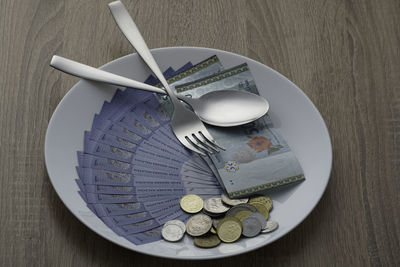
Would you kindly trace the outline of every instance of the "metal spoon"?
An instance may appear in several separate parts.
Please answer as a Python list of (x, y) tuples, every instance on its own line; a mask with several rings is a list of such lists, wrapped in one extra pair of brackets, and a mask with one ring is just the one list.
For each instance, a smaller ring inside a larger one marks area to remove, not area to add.
[[(244, 91), (234, 90), (221, 90), (209, 92), (203, 95), (199, 98), (190, 98), (180, 94), (175, 94), (179, 99), (190, 105), (202, 121), (212, 125), (225, 127), (234, 126), (245, 124), (255, 120), (266, 114), (269, 108), (269, 103), (261, 96)], [(143, 83), (105, 71), (65, 58), (54, 55), (50, 63), (51, 66), (66, 73), (82, 78), (124, 87), (130, 87), (149, 91), (157, 93), (166, 94), (163, 89)]]

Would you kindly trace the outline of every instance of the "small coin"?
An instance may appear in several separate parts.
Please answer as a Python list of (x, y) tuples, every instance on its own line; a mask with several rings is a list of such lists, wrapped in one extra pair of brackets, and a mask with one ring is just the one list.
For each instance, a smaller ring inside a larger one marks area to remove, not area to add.
[(214, 234), (217, 234), (217, 232), (215, 228), (213, 227), (211, 227), (210, 232)]
[(253, 203), (258, 202), (264, 204), (268, 209), (269, 212), (271, 210), (273, 206), (273, 202), (272, 201), (268, 196), (263, 195), (259, 195), (257, 196), (252, 197), (249, 199), (249, 203)]
[(169, 220), (171, 221), (167, 221), (164, 225), (164, 227), (169, 225), (172, 224), (179, 226), (182, 230), (184, 233), (186, 230), (186, 228), (185, 223), (179, 220)]
[(269, 216), (269, 213), (268, 208), (264, 205), (260, 203), (256, 202), (254, 202), (249, 205), (253, 205), (257, 210), (259, 212), (263, 215), (264, 215), (267, 220)]
[(212, 220), (208, 215), (202, 214), (198, 214), (193, 216), (187, 221), (186, 226), (186, 231), (189, 235), (194, 236), (200, 236), (208, 232), (210, 229), (212, 225)]
[(248, 216), (253, 213), (252, 211), (248, 210), (243, 210), (239, 211), (236, 213), (234, 217), (238, 218), (241, 221)]
[(266, 227), (267, 221), (266, 217), (262, 214), (258, 212), (255, 212), (251, 214), (247, 217), (253, 217), (257, 219), (261, 225), (261, 228), (264, 229)]
[(229, 243), (234, 242), (239, 239), (242, 233), (242, 225), (240, 221), (237, 218), (233, 217), (227, 217), (223, 219), (218, 223), (217, 231), (218, 237), (224, 242)]
[(266, 226), (261, 232), (263, 233), (267, 233), (271, 232), (275, 230), (279, 227), (279, 224), (275, 221), (267, 221)]
[(202, 210), (203, 206), (203, 202), (202, 198), (197, 195), (193, 194), (190, 194), (183, 196), (180, 201), (180, 205), (182, 209), (186, 212), (191, 213), (196, 213)]
[(175, 242), (181, 240), (185, 233), (179, 225), (174, 224), (170, 224), (168, 225), (163, 227), (161, 232), (162, 236), (166, 241)]
[(204, 210), (207, 212), (214, 214), (219, 214), (224, 213), (229, 210), (229, 207), (224, 204), (221, 199), (222, 198), (210, 198), (204, 201)]
[(216, 235), (211, 234), (207, 235), (199, 237), (195, 237), (194, 240), (194, 244), (199, 247), (204, 248), (210, 248), (218, 246), (221, 242), (217, 235)]
[(260, 222), (254, 217), (252, 217), (248, 216), (248, 217), (242, 220), (243, 231), (242, 234), (247, 237), (253, 237), (259, 234), (262, 228)]
[(226, 217), (233, 217), (235, 216), (237, 212), (244, 210), (249, 210), (253, 212), (256, 212), (257, 210), (254, 206), (246, 203), (242, 203), (232, 207), (226, 214)]
[(221, 198), (222, 202), (226, 204), (231, 206), (235, 206), (243, 203), (247, 203), (249, 200), (249, 198), (236, 199), (232, 199), (228, 197), (224, 192), (221, 196)]

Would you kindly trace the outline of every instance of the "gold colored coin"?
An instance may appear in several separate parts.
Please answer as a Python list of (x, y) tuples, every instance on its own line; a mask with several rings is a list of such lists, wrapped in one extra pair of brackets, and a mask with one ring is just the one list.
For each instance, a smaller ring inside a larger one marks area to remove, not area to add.
[(252, 213), (252, 211), (248, 210), (244, 210), (237, 212), (234, 217), (240, 220), (241, 221)]
[(261, 202), (257, 202), (255, 201), (249, 204), (258, 203), (265, 206), (269, 212), (270, 211), (272, 210), (272, 203)]
[(267, 220), (268, 220), (269, 215), (269, 211), (267, 207), (264, 205), (258, 202), (254, 202), (250, 204), (253, 205), (258, 211), (259, 212), (264, 215)]
[(239, 219), (238, 219), (234, 217), (226, 217), (218, 223), (217, 232), (219, 238), (224, 242), (229, 243), (234, 242), (239, 239), (242, 233), (242, 225)]
[(197, 195), (193, 194), (189, 194), (184, 196), (183, 196), (180, 201), (180, 205), (183, 210), (188, 213), (196, 213), (202, 210), (203, 208), (203, 202), (202, 198)]
[(210, 234), (208, 235), (207, 235), (199, 237), (195, 237), (194, 240), (194, 244), (199, 247), (204, 248), (210, 248), (218, 246), (221, 242), (217, 235), (214, 235)]
[(217, 234), (217, 232), (215, 228), (213, 226), (210, 230), (211, 233), (216, 234)]
[(266, 206), (269, 212), (272, 209), (273, 205), (273, 203), (271, 199), (267, 196), (263, 195), (258, 195), (260, 196), (255, 196), (251, 198), (250, 198), (249, 202), (250, 204), (255, 203), (260, 203)]

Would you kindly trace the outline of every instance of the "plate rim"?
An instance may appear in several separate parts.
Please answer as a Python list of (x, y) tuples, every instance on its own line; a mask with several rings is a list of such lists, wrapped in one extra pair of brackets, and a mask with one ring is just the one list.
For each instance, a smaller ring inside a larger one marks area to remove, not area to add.
[[(151, 52), (166, 51), (170, 49), (194, 49), (210, 51), (217, 53), (224, 53), (236, 57), (244, 57), (248, 61), (267, 69), (282, 78), (291, 85), (306, 99), (322, 121), (324, 131), (328, 139), (329, 147), (328, 155), (329, 163), (329, 169), (327, 178), (319, 195), (316, 199), (318, 199), (309, 210), (303, 214), (302, 218), (296, 223), (271, 240), (266, 244), (262, 243), (258, 244), (253, 247), (238, 251), (218, 255), (174, 257), (167, 255), (161, 255), (143, 250), (137, 250), (119, 243), (102, 234), (101, 232), (96, 229), (91, 228), (85, 221), (84, 219), (74, 213), (61, 196), (58, 190), (54, 184), (48, 169), (48, 155), (49, 145), (48, 143), (50, 132), (49, 130), (62, 103), (67, 99), (72, 92), (84, 79), (81, 79), (71, 87), (68, 91), (62, 98), (54, 110), (50, 119), (46, 130), (44, 146), (45, 162), (46, 170), (50, 181), (53, 188), (64, 205), (76, 218), (88, 228), (103, 238), (113, 243), (126, 249), (147, 255), (154, 256), (161, 258), (184, 260), (207, 260), (223, 258), (239, 255), (256, 250), (272, 243), (280, 239), (296, 228), (308, 217), (318, 204), (325, 192), (331, 176), (333, 161), (333, 152), (331, 138), (324, 119), (315, 105), (307, 95), (298, 86), (285, 76), (277, 71), (266, 65), (251, 58), (228, 51), (213, 48), (190, 46), (173, 46), (169, 47), (163, 47), (150, 49)], [(129, 57), (137, 55), (137, 53), (131, 53), (108, 62), (97, 68), (103, 69), (110, 65), (111, 65), (120, 60), (125, 60)], [(135, 248), (140, 246), (139, 245), (133, 244)]]

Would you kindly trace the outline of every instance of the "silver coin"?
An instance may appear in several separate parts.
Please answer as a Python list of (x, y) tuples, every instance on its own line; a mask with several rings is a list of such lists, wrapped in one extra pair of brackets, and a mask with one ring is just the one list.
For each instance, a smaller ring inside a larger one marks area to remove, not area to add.
[(275, 230), (279, 227), (279, 224), (275, 221), (269, 221), (271, 220), (267, 221), (266, 226), (261, 232), (263, 233), (267, 233), (271, 232)]
[(167, 222), (164, 225), (164, 227), (169, 225), (172, 224), (179, 226), (182, 230), (184, 233), (186, 230), (186, 228), (185, 223), (179, 220), (171, 220)]
[(212, 220), (208, 215), (202, 214), (198, 214), (194, 216), (193, 216), (187, 221), (186, 226), (186, 231), (189, 235), (194, 236), (200, 236), (208, 232), (211, 228), (212, 224)]
[(265, 216), (259, 212), (255, 212), (251, 214), (247, 217), (253, 217), (255, 218), (260, 222), (261, 226), (262, 229), (266, 228), (267, 221)]
[(228, 197), (224, 192), (221, 196), (221, 198), (222, 202), (226, 204), (231, 206), (235, 206), (240, 204), (247, 203), (249, 200), (249, 198), (236, 199), (232, 199)]
[(235, 216), (237, 212), (244, 210), (249, 210), (253, 212), (256, 212), (257, 210), (254, 206), (246, 203), (242, 203), (232, 207), (226, 214), (226, 217), (233, 217)]
[(214, 214), (219, 214), (224, 213), (229, 210), (229, 206), (227, 206), (222, 202), (221, 198), (210, 198), (206, 200), (205, 199), (203, 206), (204, 210), (207, 212)]
[(247, 237), (253, 237), (259, 234), (262, 228), (260, 222), (254, 217), (246, 217), (246, 218), (242, 220), (242, 225), (243, 227), (242, 234)]
[(161, 233), (163, 238), (167, 241), (172, 242), (176, 242), (180, 240), (181, 240), (185, 233), (179, 225), (174, 224), (170, 224), (163, 227)]

